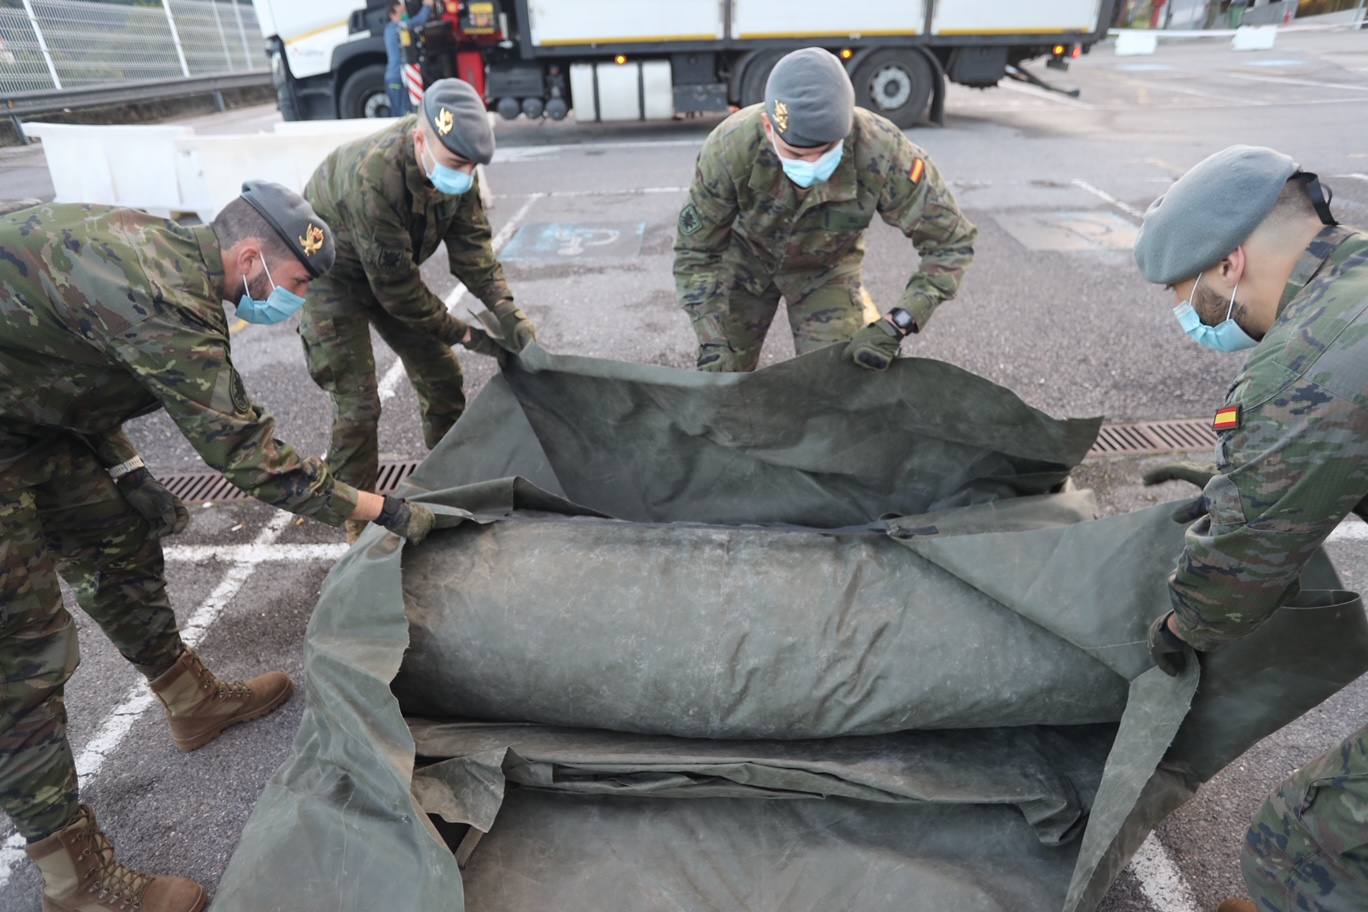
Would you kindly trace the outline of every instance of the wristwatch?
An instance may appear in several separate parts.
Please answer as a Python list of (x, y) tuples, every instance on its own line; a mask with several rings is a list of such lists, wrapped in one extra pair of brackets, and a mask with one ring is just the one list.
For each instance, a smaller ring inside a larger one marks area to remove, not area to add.
[(889, 319), (904, 338), (908, 335), (918, 333), (919, 329), (914, 316), (908, 311), (899, 307), (895, 307), (888, 312)]
[(116, 481), (125, 476), (146, 466), (140, 456), (136, 455), (130, 459), (108, 469), (108, 473), (112, 479)]

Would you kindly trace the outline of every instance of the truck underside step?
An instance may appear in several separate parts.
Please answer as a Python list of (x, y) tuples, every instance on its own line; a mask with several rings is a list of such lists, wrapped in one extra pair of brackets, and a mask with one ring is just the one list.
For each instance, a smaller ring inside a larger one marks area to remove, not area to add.
[[(1089, 453), (1089, 458), (1172, 453), (1210, 449), (1216, 444), (1216, 438), (1207, 418), (1104, 425)], [(185, 501), (198, 503), (243, 501), (252, 499), (217, 473), (205, 472), (170, 475), (161, 480), (173, 494)], [(419, 460), (385, 462), (381, 465), (376, 489), (378, 493), (392, 493), (417, 468)]]

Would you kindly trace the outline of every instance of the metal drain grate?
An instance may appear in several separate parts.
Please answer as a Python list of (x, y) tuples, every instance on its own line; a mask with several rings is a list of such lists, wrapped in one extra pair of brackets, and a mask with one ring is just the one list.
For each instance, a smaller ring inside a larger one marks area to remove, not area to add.
[(1217, 440), (1209, 420), (1201, 419), (1179, 420), (1103, 425), (1089, 453), (1089, 457), (1163, 453), (1214, 448)]
[[(1088, 454), (1090, 458), (1139, 454), (1152, 454), (1208, 449), (1215, 446), (1216, 438), (1208, 419), (1183, 420), (1104, 425)], [(186, 502), (224, 502), (243, 501), (251, 498), (216, 473), (190, 473), (169, 476), (160, 480), (177, 496)], [(385, 463), (381, 465), (376, 489), (378, 493), (391, 493), (417, 468), (418, 460)]]
[[(252, 498), (226, 480), (222, 475), (215, 473), (191, 473), (170, 476), (160, 479), (173, 494), (187, 502), (221, 502), (244, 501)], [(386, 462), (380, 466), (376, 493), (391, 493), (416, 469), (419, 461)]]

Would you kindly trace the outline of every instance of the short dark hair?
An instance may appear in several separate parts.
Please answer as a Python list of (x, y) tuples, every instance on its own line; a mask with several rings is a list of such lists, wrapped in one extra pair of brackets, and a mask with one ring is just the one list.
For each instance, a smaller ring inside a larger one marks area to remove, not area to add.
[(260, 242), (263, 255), (273, 263), (285, 259), (298, 259), (294, 251), (245, 199), (238, 197), (226, 205), (217, 215), (211, 225), (222, 250), (226, 251), (244, 240), (254, 239)]

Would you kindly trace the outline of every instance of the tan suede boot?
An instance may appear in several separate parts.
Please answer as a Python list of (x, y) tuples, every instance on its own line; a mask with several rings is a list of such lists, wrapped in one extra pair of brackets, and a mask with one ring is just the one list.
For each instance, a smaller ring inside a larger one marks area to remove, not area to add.
[(43, 912), (202, 912), (207, 902), (207, 893), (198, 883), (179, 877), (146, 875), (129, 869), (116, 861), (112, 845), (100, 830), (90, 809), (83, 804), (77, 820), (51, 836), (27, 847), (27, 854), (41, 872), (44, 884)]
[(365, 529), (368, 523), (361, 520), (346, 520), (344, 526), (347, 544), (350, 545), (355, 544)]
[(166, 709), (172, 736), (177, 746), (187, 752), (196, 750), (214, 741), (225, 728), (267, 715), (286, 702), (292, 693), (293, 686), (288, 677), (281, 672), (269, 672), (244, 683), (219, 681), (204, 665), (196, 653), (187, 647), (173, 667), (151, 682), (151, 687)]
[(1217, 912), (1258, 912), (1257, 908), (1251, 901), (1242, 899), (1227, 899), (1218, 906)]

